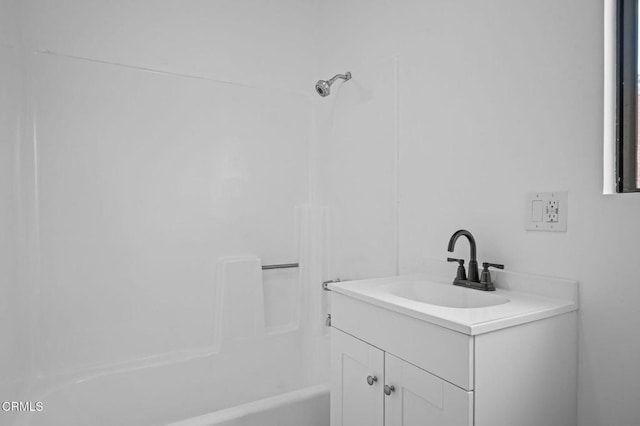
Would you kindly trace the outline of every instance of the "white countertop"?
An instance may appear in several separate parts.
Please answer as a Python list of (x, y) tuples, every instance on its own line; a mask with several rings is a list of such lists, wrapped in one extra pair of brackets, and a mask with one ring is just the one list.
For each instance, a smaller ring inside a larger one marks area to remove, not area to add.
[[(410, 275), (342, 282), (330, 284), (329, 288), (334, 292), (444, 327), (469, 335), (477, 335), (577, 310), (578, 306), (578, 294), (577, 281), (503, 271), (492, 271), (496, 292), (482, 292), (508, 298), (509, 302), (490, 306), (474, 308), (453, 308), (425, 303), (391, 294), (388, 290), (389, 284), (405, 282), (423, 283), (430, 286), (453, 286), (452, 279), (455, 274), (455, 269), (445, 265), (438, 265), (433, 274), (423, 275)], [(463, 291), (476, 292), (481, 290), (457, 287)], [(453, 270), (448, 279), (443, 277), (443, 272)]]

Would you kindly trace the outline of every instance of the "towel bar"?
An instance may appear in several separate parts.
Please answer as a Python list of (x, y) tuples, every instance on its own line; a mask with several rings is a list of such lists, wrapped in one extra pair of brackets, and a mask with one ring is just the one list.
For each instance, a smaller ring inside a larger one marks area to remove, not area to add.
[(299, 267), (299, 263), (291, 263), (287, 264), (282, 264), (264, 265), (262, 266), (262, 270), (280, 269), (291, 268), (295, 268)]

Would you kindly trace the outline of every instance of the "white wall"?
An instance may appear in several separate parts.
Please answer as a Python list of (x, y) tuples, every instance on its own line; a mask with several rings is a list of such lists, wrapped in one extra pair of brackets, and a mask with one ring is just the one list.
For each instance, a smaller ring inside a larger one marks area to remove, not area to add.
[[(35, 146), (27, 179), (35, 179), (32, 208), (37, 279), (32, 302), (35, 307), (35, 369), (40, 382), (81, 376), (83, 371), (104, 369), (168, 354), (220, 349), (216, 341), (222, 325), (215, 321), (217, 300), (216, 263), (220, 257), (255, 255), (265, 264), (299, 261), (301, 206), (309, 202), (308, 178), (312, 83), (309, 79), (315, 63), (312, 47), (316, 2), (280, 1), (66, 1), (24, 1), (25, 37), (29, 75), (29, 119), (34, 121), (33, 135), (25, 135), (23, 147)], [(246, 352), (253, 358), (282, 361), (270, 371), (283, 375), (264, 386), (275, 392), (306, 385), (313, 375), (298, 331), (281, 343)], [(298, 275), (265, 275), (265, 304), (278, 304), (285, 312), (265, 312), (266, 322), (286, 320), (287, 310), (302, 315)], [(243, 368), (248, 374), (263, 363), (250, 366), (219, 366), (220, 374)]]
[[(320, 61), (320, 76), (351, 70), (354, 79), (317, 104), (319, 129), (329, 129), (325, 141), (318, 140), (320, 202), (326, 202), (332, 212), (331, 239), (340, 243), (334, 250), (345, 255), (333, 262), (332, 274), (356, 278), (394, 271), (394, 247), (397, 243), (400, 272), (419, 271), (426, 257), (445, 258), (448, 238), (456, 229), (468, 228), (477, 238), (479, 259), (507, 264), (511, 270), (575, 278), (580, 281), (579, 425), (584, 426), (640, 424), (640, 368), (638, 364), (640, 319), (636, 302), (640, 297), (639, 272), (634, 242), (640, 238), (639, 195), (602, 196), (602, 51), (603, 10), (600, 0), (568, 0), (411, 1), (355, 0), (347, 2), (327, 0), (324, 4), (329, 13), (319, 33), (326, 47)], [(564, 233), (534, 233), (523, 230), (525, 191), (569, 190), (568, 232)], [(462, 242), (454, 254), (468, 257), (468, 247)], [(397, 74), (391, 71), (397, 60)], [(346, 186), (337, 184), (346, 177)]]

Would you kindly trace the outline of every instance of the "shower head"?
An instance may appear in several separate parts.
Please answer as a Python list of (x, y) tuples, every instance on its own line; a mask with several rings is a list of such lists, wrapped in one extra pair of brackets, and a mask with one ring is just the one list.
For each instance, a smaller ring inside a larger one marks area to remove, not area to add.
[(329, 80), (320, 80), (316, 83), (315, 87), (316, 91), (320, 96), (325, 97), (329, 95), (331, 86), (337, 79), (342, 79), (346, 81), (351, 80), (351, 73), (347, 72), (346, 74), (337, 74)]

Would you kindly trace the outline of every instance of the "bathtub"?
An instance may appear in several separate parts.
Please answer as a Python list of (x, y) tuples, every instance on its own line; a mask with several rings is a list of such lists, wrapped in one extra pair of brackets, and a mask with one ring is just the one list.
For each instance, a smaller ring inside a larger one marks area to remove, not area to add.
[[(75, 420), (71, 420), (64, 414), (65, 419), (43, 415), (39, 413), (28, 414), (16, 424), (45, 424), (50, 426), (76, 424), (90, 425), (103, 424), (131, 425), (150, 424), (174, 426), (329, 426), (329, 386), (324, 384), (309, 387), (229, 408), (169, 423), (159, 419), (151, 423), (141, 417), (148, 417), (141, 413), (120, 413), (118, 423), (112, 423), (104, 418), (95, 418), (91, 421), (91, 416), (82, 416), (85, 420), (79, 420), (78, 413), (71, 415)], [(29, 416), (32, 421), (26, 420)]]
[[(202, 317), (208, 321), (198, 333), (174, 346), (180, 350), (160, 352), (150, 351), (158, 335), (164, 335), (154, 324), (150, 337), (134, 328), (131, 335), (114, 334), (95, 340), (105, 346), (104, 355), (92, 346), (87, 356), (76, 357), (77, 345), (68, 349), (67, 359), (102, 360), (92, 364), (71, 363), (68, 369), (57, 368), (59, 359), (44, 352), (40, 354), (41, 366), (19, 400), (41, 402), (44, 408), (41, 412), (0, 414), (0, 426), (155, 426), (159, 425), (284, 426), (329, 426), (329, 393), (326, 384), (329, 377), (329, 337), (326, 331), (323, 298), (328, 297), (320, 286), (303, 286), (302, 272), (285, 269), (261, 273), (259, 263), (254, 257), (220, 260), (215, 282), (222, 283), (211, 308), (202, 311)], [(179, 312), (170, 317), (172, 329), (191, 331), (181, 321), (189, 312)], [(231, 275), (238, 269), (242, 276), (248, 267), (255, 269), (257, 278), (246, 282)], [(108, 352), (105, 342), (112, 342), (117, 348)], [(315, 289), (315, 293), (302, 291), (307, 287)]]
[(329, 426), (329, 389), (327, 385), (319, 385), (291, 392), (208, 414), (172, 423), (168, 426)]
[(255, 342), (238, 343), (235, 348), (213, 354), (179, 354), (169, 358), (141, 360), (137, 366), (126, 365), (118, 369), (112, 367), (89, 374), (82, 372), (75, 377), (59, 378), (39, 385), (39, 389), (31, 389), (26, 400), (43, 402), (43, 411), (0, 417), (0, 426), (153, 426), (170, 424), (174, 426), (329, 426), (329, 391), (327, 385), (321, 384), (327, 373), (318, 375), (313, 372), (315, 363), (312, 353), (301, 351), (302, 336), (293, 332), (267, 338), (257, 346)]

